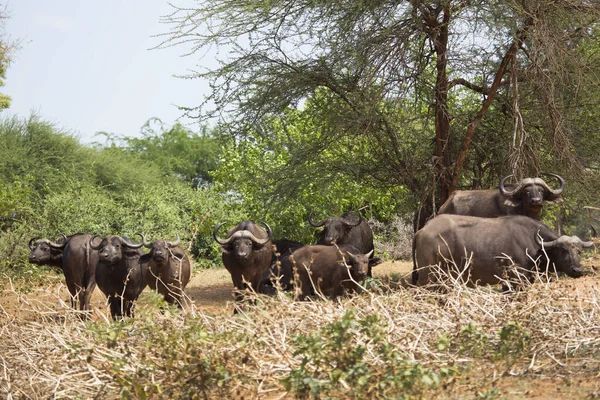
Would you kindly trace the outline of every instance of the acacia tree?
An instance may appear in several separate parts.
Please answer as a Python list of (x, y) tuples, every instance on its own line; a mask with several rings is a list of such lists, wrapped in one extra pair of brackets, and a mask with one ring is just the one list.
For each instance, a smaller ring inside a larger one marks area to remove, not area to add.
[[(474, 0), (403, 1), (397, 0), (258, 1), (254, 0), (206, 0), (197, 8), (177, 8), (164, 20), (172, 27), (161, 46), (188, 45), (190, 54), (199, 53), (212, 46), (225, 46), (229, 50), (217, 68), (198, 71), (189, 76), (209, 79), (213, 92), (200, 106), (185, 109), (189, 114), (204, 118), (219, 116), (238, 141), (269, 133), (264, 124), (265, 118), (285, 115), (285, 109), (302, 107), (303, 101), (321, 90), (324, 94), (318, 117), (323, 122), (310, 128), (316, 131), (313, 149), (302, 156), (304, 161), (314, 159), (325, 149), (341, 144), (341, 138), (369, 137), (369, 157), (353, 165), (353, 173), (370, 177), (382, 184), (402, 185), (415, 194), (435, 196), (440, 203), (465, 180), (465, 169), (474, 144), (479, 144), (477, 132), (489, 112), (502, 107), (495, 115), (511, 122), (503, 135), (506, 165), (501, 172), (537, 173), (546, 160), (557, 160), (562, 167), (577, 168), (579, 159), (565, 150), (572, 147), (572, 134), (562, 98), (562, 82), (575, 82), (570, 64), (585, 72), (584, 60), (578, 54), (578, 43), (590, 37), (590, 28), (600, 21), (600, 3), (590, 0)], [(544, 160), (535, 154), (549, 154)]]

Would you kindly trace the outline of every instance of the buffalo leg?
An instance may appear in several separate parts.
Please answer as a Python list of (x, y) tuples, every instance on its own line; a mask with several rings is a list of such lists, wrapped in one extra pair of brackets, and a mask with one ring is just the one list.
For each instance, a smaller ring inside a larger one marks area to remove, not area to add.
[(122, 299), (120, 296), (111, 295), (108, 300), (111, 313), (111, 316), (113, 320), (117, 320), (123, 316), (124, 306)]

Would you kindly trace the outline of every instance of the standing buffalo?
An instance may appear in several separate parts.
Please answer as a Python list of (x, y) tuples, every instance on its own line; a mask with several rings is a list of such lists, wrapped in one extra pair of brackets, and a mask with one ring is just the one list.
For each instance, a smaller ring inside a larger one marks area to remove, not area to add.
[(369, 261), (372, 251), (362, 255), (357, 247), (350, 245), (333, 246), (317, 245), (301, 247), (288, 256), (283, 258), (281, 268), (284, 275), (288, 275), (297, 286), (296, 291), (297, 297), (304, 299), (309, 295), (314, 287), (324, 294), (330, 295), (335, 298), (344, 294), (346, 290), (358, 292), (359, 288), (355, 282), (360, 282), (366, 277), (369, 269)]
[[(362, 254), (369, 254), (373, 257), (374, 244), (373, 243), (373, 233), (368, 223), (362, 217), (360, 213), (358, 218), (350, 212), (345, 213), (339, 217), (332, 216), (320, 222), (314, 222), (312, 218), (312, 211), (308, 216), (308, 222), (314, 227), (323, 227), (316, 244), (329, 245), (335, 244), (339, 245), (348, 244), (357, 247)], [(369, 267), (368, 276), (372, 277), (371, 267)]]
[(95, 273), (96, 265), (98, 261), (98, 252), (90, 248), (88, 243), (92, 235), (79, 233), (65, 238), (57, 244), (46, 239), (42, 239), (35, 241), (32, 239), (29, 244), (32, 251), (29, 257), (30, 262), (36, 264), (57, 266), (61, 268), (65, 277), (65, 281), (72, 298), (72, 307), (77, 310), (77, 297), (79, 301), (79, 309), (82, 311), (91, 311), (90, 302), (91, 295), (96, 286)]
[(142, 254), (141, 248), (144, 243), (131, 243), (129, 239), (114, 235), (105, 236), (99, 244), (93, 244), (97, 234), (89, 239), (90, 248), (99, 251), (99, 259), (96, 268), (96, 281), (101, 291), (107, 296), (112, 318), (116, 319), (124, 315), (131, 317), (133, 304), (146, 286), (146, 276), (148, 265), (140, 263), (140, 258)]
[[(277, 278), (281, 276), (281, 261), (295, 250), (301, 247), (306, 246), (303, 243), (287, 239), (272, 239), (273, 249), (273, 254), (271, 262), (268, 268), (263, 275), (259, 289), (261, 293), (270, 294), (274, 292), (273, 278)], [(285, 284), (281, 287), (285, 289), (287, 286)]]
[(53, 242), (48, 239), (32, 238), (29, 242), (29, 247), (31, 251), (28, 259), (30, 263), (38, 265), (47, 265), (62, 269), (63, 255), (63, 250), (65, 243), (63, 237), (56, 242)]
[(523, 215), (540, 221), (543, 200), (550, 204), (563, 202), (561, 195), (564, 189), (564, 179), (557, 174), (547, 174), (556, 178), (559, 182), (559, 187), (552, 190), (542, 178), (526, 178), (517, 184), (511, 185), (505, 185), (506, 180), (514, 175), (505, 176), (501, 181), (499, 189), (477, 190), (454, 191), (440, 208), (437, 214), (452, 214), (491, 218), (508, 215)]
[(532, 273), (550, 266), (555, 272), (563, 272), (572, 277), (582, 276), (580, 257), (581, 249), (593, 246), (593, 242), (584, 242), (576, 236), (558, 236), (543, 223), (524, 216), (508, 216), (497, 218), (484, 218), (454, 215), (439, 215), (427, 223), (415, 236), (413, 244), (414, 269), (413, 274), (413, 283), (422, 285), (436, 280), (431, 266), (439, 264), (444, 271), (463, 271), (464, 278), (473, 284), (497, 284), (507, 271), (506, 267), (513, 264)]
[(185, 287), (189, 282), (191, 274), (191, 266), (189, 258), (181, 247), (179, 236), (177, 236), (177, 240), (173, 242), (162, 240), (158, 240), (148, 243), (143, 236), (143, 246), (150, 249), (150, 253), (143, 255), (140, 259), (140, 263), (148, 265), (148, 270), (146, 274), (146, 281), (149, 287), (162, 295), (167, 303), (176, 305), (182, 308), (187, 304), (184, 292)]
[(229, 230), (225, 239), (219, 238), (218, 231), (225, 223), (218, 224), (213, 231), (213, 236), (216, 242), (221, 245), (222, 255), (222, 259), (225, 267), (231, 275), (235, 290), (235, 296), (237, 302), (243, 300), (243, 291), (248, 288), (244, 281), (249, 283), (252, 290), (258, 293), (261, 282), (263, 276), (270, 264), (272, 259), (272, 233), (270, 227), (263, 221), (266, 230), (250, 221), (243, 221), (237, 226)]

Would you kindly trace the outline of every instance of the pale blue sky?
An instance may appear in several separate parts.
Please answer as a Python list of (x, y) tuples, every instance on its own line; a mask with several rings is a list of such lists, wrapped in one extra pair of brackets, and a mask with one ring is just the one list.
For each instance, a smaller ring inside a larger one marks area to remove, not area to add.
[[(26, 117), (35, 112), (44, 120), (55, 123), (58, 127), (73, 133), (83, 144), (104, 139), (93, 137), (96, 132), (103, 131), (126, 136), (137, 136), (141, 127), (150, 117), (158, 117), (170, 125), (183, 115), (175, 105), (195, 106), (201, 103), (208, 90), (206, 83), (199, 80), (185, 80), (172, 76), (185, 74), (198, 65), (215, 65), (208, 55), (201, 60), (199, 56), (181, 57), (187, 49), (180, 47), (157, 50), (148, 50), (158, 44), (160, 40), (151, 36), (169, 31), (169, 27), (159, 22), (159, 18), (173, 11), (166, 0), (108, 0), (102, 1), (80, 0), (9, 0), (7, 6), (10, 17), (6, 25), (6, 35), (22, 41), (21, 49), (16, 53), (6, 75), (5, 85), (0, 91), (12, 97), (12, 106), (2, 114)], [(194, 121), (182, 119), (182, 123), (197, 132), (198, 127)]]

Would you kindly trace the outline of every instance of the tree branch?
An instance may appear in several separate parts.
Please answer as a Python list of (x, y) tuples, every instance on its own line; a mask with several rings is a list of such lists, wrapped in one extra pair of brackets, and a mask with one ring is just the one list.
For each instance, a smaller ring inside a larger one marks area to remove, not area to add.
[(468, 124), (463, 146), (457, 158), (452, 183), (449, 190), (449, 194), (456, 190), (467, 154), (476, 129), (488, 110), (495, 98), (497, 91), (500, 86), (504, 74), (510, 61), (516, 56), (518, 49), (527, 36), (527, 32), (533, 24), (533, 18), (529, 17), (520, 31), (509, 48), (502, 60), (495, 75), (494, 80), (487, 96), (481, 108), (474, 119)]

